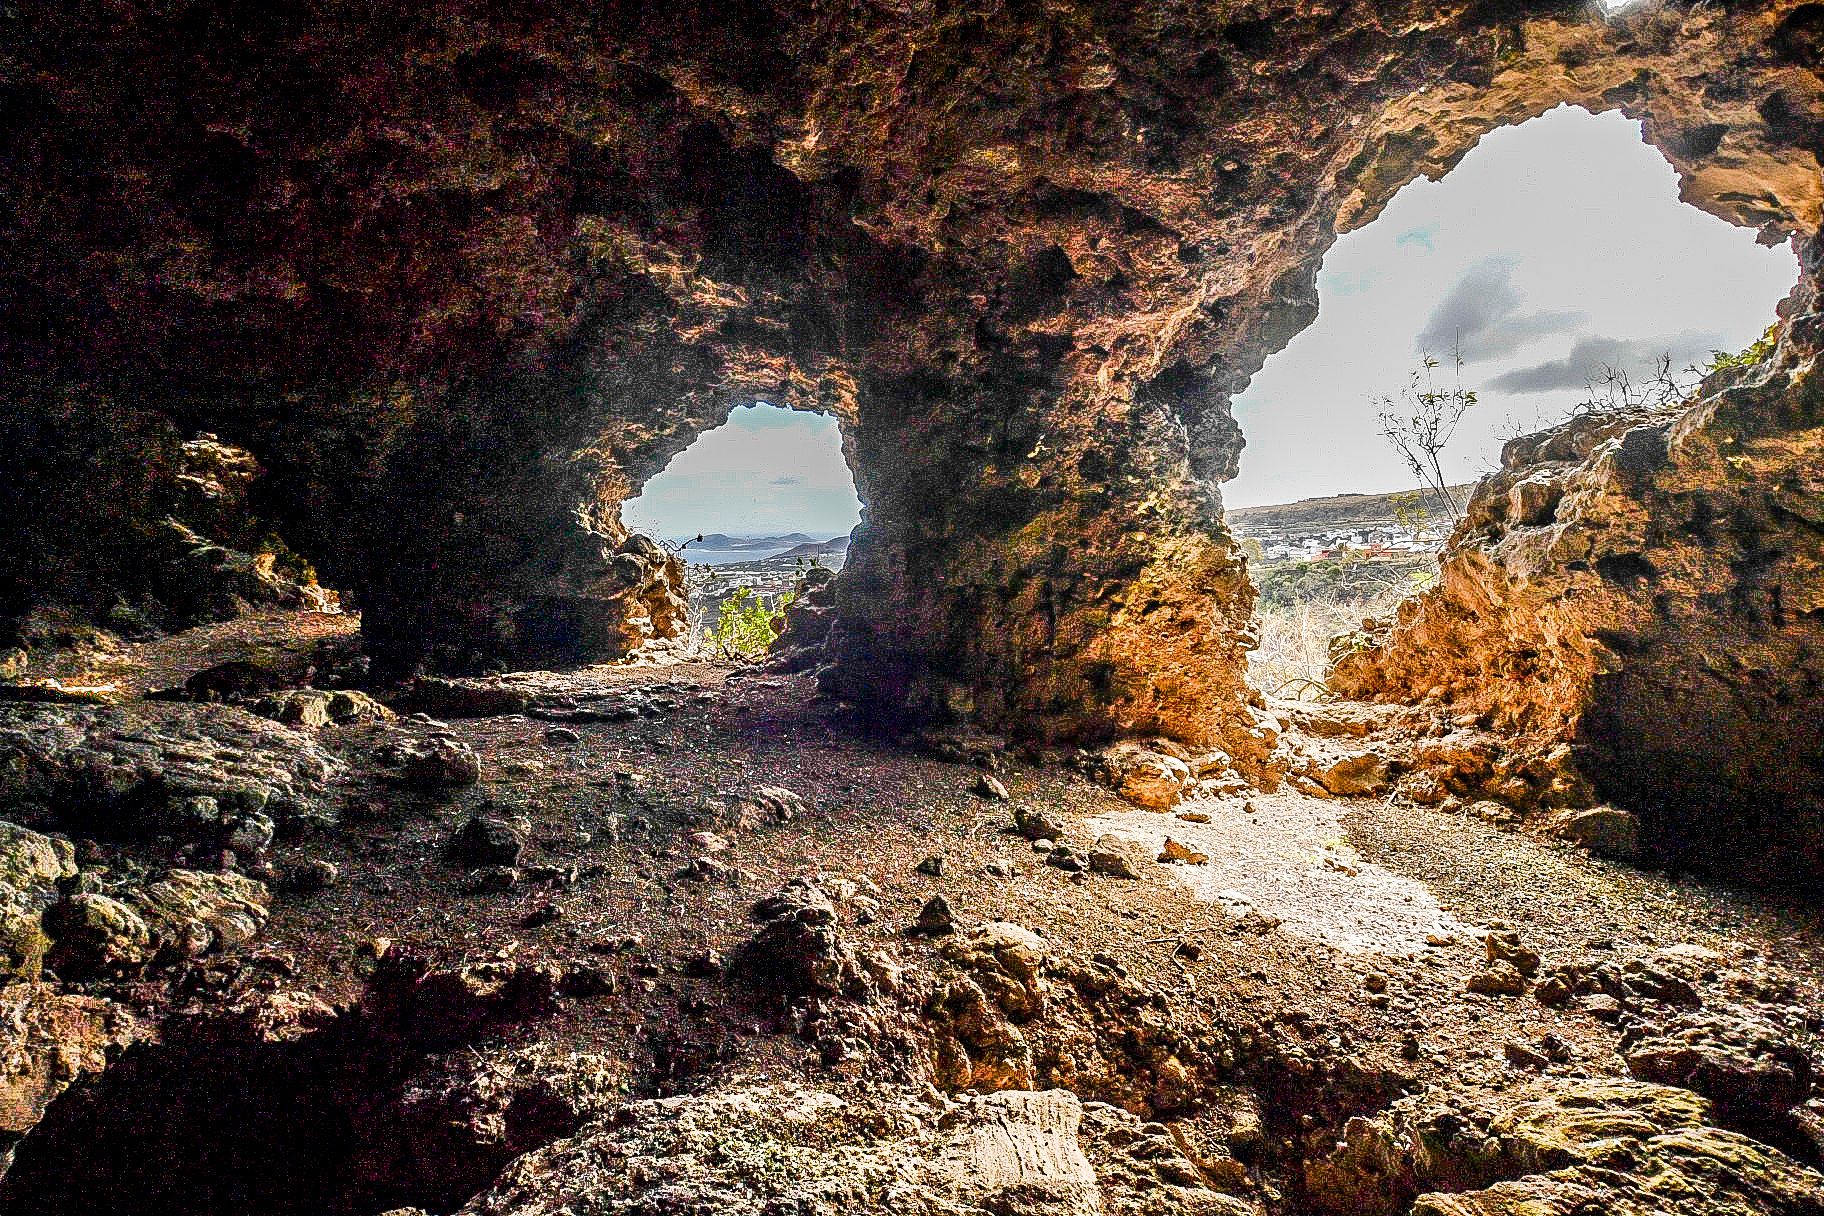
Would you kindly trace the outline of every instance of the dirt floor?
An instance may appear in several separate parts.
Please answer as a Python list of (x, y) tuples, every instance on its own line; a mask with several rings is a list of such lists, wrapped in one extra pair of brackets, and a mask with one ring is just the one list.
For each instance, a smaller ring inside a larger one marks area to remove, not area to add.
[[(1672, 947), (1712, 977), (1772, 973), (1797, 979), (1796, 1003), (1816, 1009), (1824, 966), (1824, 932), (1816, 911), (1599, 860), (1579, 851), (1433, 809), (1281, 791), (1192, 800), (1167, 813), (1138, 809), (1065, 766), (997, 751), (982, 764), (939, 760), (911, 743), (867, 736), (810, 679), (709, 662), (518, 675), (488, 682), (520, 696), (518, 711), (320, 727), (316, 742), (347, 763), (337, 825), (278, 839), (268, 861), (276, 875), (328, 860), (337, 879), (319, 891), (282, 890), (257, 941), (169, 978), (98, 979), (83, 988), (155, 1018), (230, 1007), (254, 994), (306, 993), (344, 1011), (361, 1002), (380, 958), (416, 957), (432, 968), (487, 962), (591, 977), (532, 1022), (501, 1032), (505, 1042), (606, 1058), (613, 1092), (628, 1097), (681, 1093), (731, 1072), (853, 1082), (876, 1074), (926, 1075), (930, 1036), (905, 1030), (942, 1002), (909, 980), (892, 1016), (854, 1015), (874, 1045), (856, 1054), (795, 1023), (768, 976), (751, 974), (756, 902), (800, 875), (864, 894), (843, 917), (844, 948), (912, 975), (942, 978), (950, 933), (915, 932), (922, 908), (942, 894), (959, 930), (1000, 921), (1034, 930), (1055, 956), (1112, 972), (1192, 1039), (1257, 1045), (1259, 1068), (1229, 1059), (1227, 1070), (1291, 1106), (1268, 1115), (1274, 1138), (1239, 1190), (1270, 1211), (1300, 1206), (1299, 1161), (1348, 1116), (1417, 1090), (1501, 1088), (1537, 1073), (1626, 1078), (1618, 1021), (1596, 1002), (1471, 993), (1471, 979), (1488, 969), (1487, 933), (1510, 930), (1544, 962), (1593, 968)], [(55, 675), (116, 683), (133, 695), (171, 686), (224, 659), (289, 662), (346, 640), (353, 618), (261, 618), (219, 625), (66, 664)], [(1164, 1074), (1122, 1062), (1100, 1006), (1077, 1019), (1106, 1037), (1093, 1069), (1034, 1029), (1033, 1089), (1055, 1082), (1150, 1117), (1173, 1109)], [(482, 776), (474, 786), (430, 793), (402, 788), (380, 758), (388, 744), (438, 733), (474, 749)], [(1013, 826), (1016, 807), (1053, 814), (1082, 846), (1107, 836), (1136, 843), (1138, 878), (1060, 868)], [(495, 877), (451, 860), (451, 840), (478, 810), (524, 818), (526, 848), (509, 872)], [(7, 1211), (75, 1211), (46, 1199), (45, 1177), (68, 1168), (80, 1120), (23, 1141)], [(781, 786), (803, 801), (788, 821), (732, 825), (706, 812), (718, 795)], [(97, 839), (80, 844), (83, 855), (112, 867), (163, 862), (157, 839)], [(124, 1168), (103, 1193), (122, 1211), (167, 1210), (129, 1193), (145, 1179)], [(1333, 1069), (1316, 1091), (1287, 1096), (1301, 1058)], [(360, 1195), (439, 1205), (467, 1197), (375, 1186)], [(1208, 861), (1155, 863), (1168, 835)], [(955, 1088), (984, 1088), (979, 1055)], [(1009, 798), (981, 783), (993, 767)], [(217, 1193), (215, 1211), (247, 1210)]]

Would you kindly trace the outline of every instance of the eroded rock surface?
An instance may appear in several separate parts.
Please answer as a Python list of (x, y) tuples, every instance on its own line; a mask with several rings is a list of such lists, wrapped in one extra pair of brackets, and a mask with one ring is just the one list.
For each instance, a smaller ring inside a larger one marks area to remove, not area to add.
[[(998, 729), (1080, 742), (1158, 733), (1258, 762), (1241, 672), (1253, 596), (1215, 491), (1241, 448), (1227, 399), (1314, 314), (1316, 265), (1336, 232), (1366, 223), (1406, 180), (1443, 172), (1487, 130), (1568, 102), (1635, 113), (1681, 173), (1687, 199), (1774, 238), (1818, 227), (1816, 21), (1806, 3), (1656, 9), (1611, 20), (1559, 5), (1188, 8), (1172, 3), (1044, 9), (840, 11), (788, 1), (652, 13), (580, 5), (484, 16), (432, 4), (408, 27), (324, 3), (269, 18), (212, 3), (183, 16), (147, 9), (101, 24), (52, 3), (19, 5), (0, 80), (46, 120), (6, 132), (7, 236), (5, 364), (17, 370), (4, 450), (33, 455), (9, 486), (39, 556), (68, 549), (58, 522), (80, 520), (95, 551), (86, 599), (107, 591), (111, 557), (150, 515), (139, 457), (194, 429), (247, 445), (264, 468), (273, 524), (357, 598), (380, 669), (611, 657), (677, 628), (676, 562), (621, 526), (618, 505), (733, 404), (760, 399), (837, 415), (868, 515), (833, 593), (825, 686), (888, 719), (976, 718)], [(63, 590), (27, 576), (9, 594), (25, 604)]]

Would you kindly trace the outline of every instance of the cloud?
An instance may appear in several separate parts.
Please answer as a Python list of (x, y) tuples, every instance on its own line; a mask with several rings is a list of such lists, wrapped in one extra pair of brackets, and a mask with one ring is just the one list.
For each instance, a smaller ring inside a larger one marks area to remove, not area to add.
[(799, 485), (803, 484), (804, 479), (799, 477), (782, 476), (773, 479), (768, 483), (773, 486), (786, 487)]
[(1659, 359), (1669, 355), (1673, 369), (1680, 369), (1706, 356), (1723, 342), (1716, 334), (1688, 331), (1671, 336), (1651, 339), (1619, 339), (1592, 336), (1578, 339), (1564, 357), (1503, 373), (1487, 383), (1490, 390), (1515, 394), (1541, 393), (1567, 389), (1581, 389), (1608, 367), (1624, 370), (1638, 380), (1652, 373)]
[(1395, 240), (1396, 248), (1417, 247), (1428, 253), (1435, 251), (1434, 239), (1439, 229), (1436, 223), (1414, 228), (1401, 233)]
[(1466, 361), (1504, 357), (1541, 338), (1577, 331), (1589, 320), (1583, 312), (1574, 310), (1521, 312), (1523, 297), (1511, 281), (1519, 259), (1506, 256), (1485, 259), (1468, 269), (1441, 299), (1415, 341), (1417, 348), (1439, 354), (1458, 347)]

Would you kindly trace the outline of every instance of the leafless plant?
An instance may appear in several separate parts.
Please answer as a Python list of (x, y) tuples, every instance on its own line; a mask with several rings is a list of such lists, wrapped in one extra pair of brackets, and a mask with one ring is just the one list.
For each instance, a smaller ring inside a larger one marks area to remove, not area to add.
[(1461, 521), (1463, 508), (1444, 474), (1441, 458), (1466, 412), (1477, 404), (1477, 392), (1462, 385), (1463, 360), (1459, 346), (1453, 346), (1449, 359), (1449, 383), (1441, 383), (1438, 372), (1447, 364), (1427, 352), (1421, 355), (1420, 363), (1398, 394), (1376, 397), (1381, 434), (1400, 455), (1426, 491), (1454, 521)]
[(1644, 380), (1636, 381), (1624, 367), (1605, 364), (1586, 384), (1585, 398), (1574, 408), (1577, 415), (1602, 416), (1648, 410), (1664, 410), (1678, 407), (1691, 397), (1702, 378), (1701, 370), (1692, 365), (1677, 373), (1672, 370), (1672, 359), (1669, 352), (1660, 355), (1655, 361), (1654, 369)]

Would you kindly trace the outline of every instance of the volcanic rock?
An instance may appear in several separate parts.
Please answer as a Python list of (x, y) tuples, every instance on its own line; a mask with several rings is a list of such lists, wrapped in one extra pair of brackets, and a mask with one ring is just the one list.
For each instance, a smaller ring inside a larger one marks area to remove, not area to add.
[(531, 824), (522, 816), (507, 817), (488, 813), (477, 813), (469, 818), (450, 841), (448, 852), (451, 860), (470, 869), (516, 866), (526, 846)]

